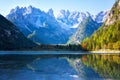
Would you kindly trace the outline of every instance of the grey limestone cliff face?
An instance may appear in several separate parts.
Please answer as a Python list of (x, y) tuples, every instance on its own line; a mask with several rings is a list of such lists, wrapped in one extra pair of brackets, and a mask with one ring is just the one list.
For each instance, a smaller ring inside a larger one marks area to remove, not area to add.
[(113, 6), (108, 16), (108, 17), (105, 22), (105, 25), (109, 25), (113, 24), (116, 20), (120, 20), (120, 0), (117, 0), (117, 1)]

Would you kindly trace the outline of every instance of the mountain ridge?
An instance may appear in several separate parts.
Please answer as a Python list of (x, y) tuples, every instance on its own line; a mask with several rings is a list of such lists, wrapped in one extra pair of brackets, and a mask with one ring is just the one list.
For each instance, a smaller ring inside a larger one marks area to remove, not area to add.
[(89, 12), (85, 12), (73, 11), (72, 12), (68, 10), (60, 10), (60, 12), (57, 16), (57, 18), (56, 16), (57, 21), (61, 22), (66, 25), (70, 27), (68, 28), (75, 28), (79, 27), (74, 25), (78, 25), (88, 17), (90, 17), (88, 16), (92, 17), (93, 20), (99, 23), (103, 23), (106, 19), (109, 13), (109, 10), (99, 12), (98, 14), (94, 15), (90, 14)]
[(17, 28), (14, 24), (9, 21), (4, 17), (0, 14), (0, 31), (1, 29), (0, 34), (1, 34), (0, 37), (1, 41), (0, 39), (0, 50), (13, 50), (22, 49), (26, 49), (31, 47), (36, 46), (36, 44), (26, 38)]
[(102, 23), (98, 23), (95, 21), (90, 17), (87, 18), (83, 21), (82, 21), (77, 30), (72, 36), (69, 40), (67, 44), (81, 44), (82, 41), (86, 38), (91, 36), (94, 32), (95, 31), (102, 25)]

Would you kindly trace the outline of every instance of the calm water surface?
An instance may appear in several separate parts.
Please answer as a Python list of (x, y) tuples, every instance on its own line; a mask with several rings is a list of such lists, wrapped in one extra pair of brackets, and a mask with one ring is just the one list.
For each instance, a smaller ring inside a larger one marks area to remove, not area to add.
[(114, 54), (116, 53), (110, 54), (95, 54), (79, 52), (59, 51), (61, 52), (51, 51), (43, 51), (41, 52), (0, 52), (0, 80), (120, 80), (120, 54)]

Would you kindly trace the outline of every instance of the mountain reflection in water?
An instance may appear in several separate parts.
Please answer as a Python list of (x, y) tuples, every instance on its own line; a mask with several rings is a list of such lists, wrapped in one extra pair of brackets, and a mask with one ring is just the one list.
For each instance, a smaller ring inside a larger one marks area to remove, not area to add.
[(26, 54), (17, 54), (17, 51), (16, 54), (3, 54), (3, 51), (2, 54), (0, 56), (0, 80), (101, 80), (108, 79), (119, 80), (120, 78), (120, 55), (118, 54), (74, 54), (74, 51), (73, 54), (50, 54), (52, 53), (44, 54), (35, 54), (35, 52), (32, 53), (34, 54), (28, 54), (26, 51)]

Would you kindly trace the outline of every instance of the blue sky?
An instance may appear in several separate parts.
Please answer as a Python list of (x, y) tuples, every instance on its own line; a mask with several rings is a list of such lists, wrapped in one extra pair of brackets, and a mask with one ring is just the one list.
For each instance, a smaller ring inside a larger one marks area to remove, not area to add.
[(40, 8), (42, 10), (46, 11), (51, 8), (54, 10), (54, 14), (58, 14), (59, 10), (63, 9), (67, 10), (67, 9), (71, 11), (77, 10), (78, 11), (86, 12), (87, 11), (91, 13), (92, 14), (96, 14), (101, 11), (111, 9), (111, 8), (115, 2), (117, 0), (1, 0), (0, 3), (0, 15), (1, 13), (4, 17), (5, 16), (9, 13), (11, 9), (17, 7), (15, 6), (19, 6), (22, 7), (31, 5), (35, 7)]

